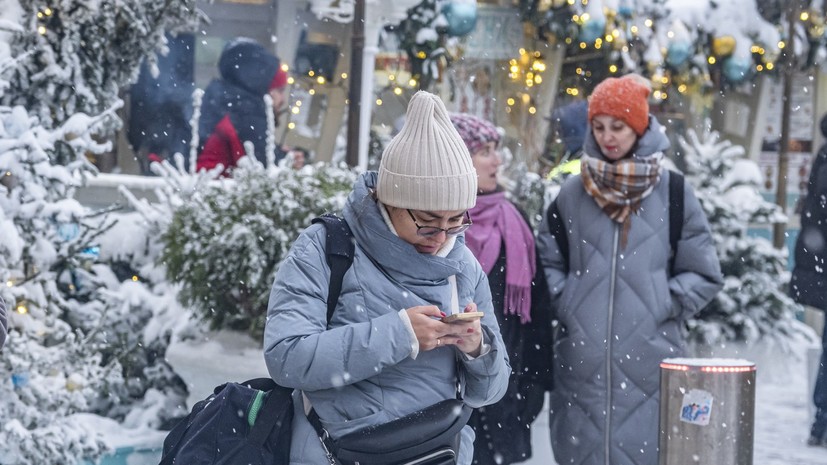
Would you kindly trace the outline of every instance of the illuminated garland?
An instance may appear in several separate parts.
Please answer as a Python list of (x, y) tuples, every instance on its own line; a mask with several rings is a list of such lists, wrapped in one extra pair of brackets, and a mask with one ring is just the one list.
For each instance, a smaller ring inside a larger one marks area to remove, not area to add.
[[(599, 55), (601, 70), (585, 68), (582, 77), (589, 78), (592, 71), (598, 74), (623, 74), (635, 71), (652, 79), (655, 99), (666, 100), (672, 92), (687, 94), (710, 94), (714, 90), (750, 83), (759, 75), (777, 72), (785, 58), (785, 16), (774, 10), (772, 15), (768, 14), (769, 6), (762, 9), (763, 18), (775, 26), (774, 34), (751, 38), (738, 31), (726, 34), (705, 29), (703, 24), (693, 28), (669, 15), (666, 0), (654, 0), (644, 8), (632, 9), (632, 0), (618, 0), (616, 9), (606, 7), (602, 0), (519, 0), (522, 18), (535, 29), (537, 38), (566, 46), (568, 57)], [(796, 40), (804, 51), (797, 61), (800, 67), (814, 66), (825, 48), (825, 13), (811, 8), (800, 12), (796, 22)], [(709, 11), (720, 13), (720, 5), (710, 2)], [(583, 79), (580, 85), (587, 86), (590, 79)]]

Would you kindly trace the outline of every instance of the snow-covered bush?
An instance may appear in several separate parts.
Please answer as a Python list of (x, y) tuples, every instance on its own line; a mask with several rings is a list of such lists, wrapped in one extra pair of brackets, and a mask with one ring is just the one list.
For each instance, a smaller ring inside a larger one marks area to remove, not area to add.
[(245, 157), (233, 173), (233, 180), (209, 185), (174, 211), (171, 224), (162, 235), (163, 249), (160, 260), (165, 265), (168, 279), (181, 284), (181, 301), (199, 310), (214, 328), (240, 329), (259, 336), (263, 330), (269, 293), (277, 266), (299, 233), (308, 226), (313, 218), (323, 213), (340, 211), (356, 177), (355, 171), (321, 163), (297, 171), (287, 168), (272, 167), (267, 169)]
[(767, 239), (748, 234), (749, 227), (768, 226), (776, 222), (786, 222), (786, 218), (778, 206), (763, 199), (759, 192), (763, 177), (756, 163), (743, 157), (744, 149), (725, 140), (719, 140), (719, 134), (711, 129), (709, 123), (701, 134), (691, 131), (680, 142), (685, 155), (687, 180), (692, 184), (709, 221), (725, 280), (724, 288), (706, 308), (687, 324), (690, 342), (708, 346), (730, 341), (754, 342), (765, 337), (776, 337), (781, 341), (800, 332), (794, 316), (797, 305), (785, 293), (789, 277), (787, 270), (787, 251), (775, 249)]

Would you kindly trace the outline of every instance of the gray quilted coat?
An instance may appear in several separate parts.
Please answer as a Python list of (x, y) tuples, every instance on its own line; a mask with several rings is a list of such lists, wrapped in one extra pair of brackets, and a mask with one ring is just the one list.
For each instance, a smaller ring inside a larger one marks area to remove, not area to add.
[[(360, 176), (347, 202), (343, 215), (353, 231), (356, 245), (354, 259), (343, 280), (341, 295), (330, 325), (326, 328), (326, 303), (330, 271), (325, 259), (325, 231), (322, 225), (313, 225), (302, 233), (279, 268), (271, 293), (264, 339), (265, 359), (270, 374), (279, 384), (303, 390), (322, 420), (324, 426), (334, 438), (365, 427), (387, 422), (446, 399), (455, 397), (458, 375), (464, 380), (464, 399), (472, 408), (488, 405), (500, 399), (506, 391), (510, 368), (493, 310), (488, 280), (460, 235), (446, 257), (421, 254), (390, 231), (369, 191), (376, 185), (376, 173), (370, 172)], [(482, 320), (484, 341), (491, 345), (490, 351), (470, 361), (452, 346), (421, 352), (413, 360), (409, 331), (397, 312), (418, 305), (435, 305), (449, 313), (451, 294), (448, 277), (456, 275), (460, 311), (472, 300), (485, 315)], [(294, 402), (295, 408), (290, 464), (318, 465), (327, 463), (317, 435), (303, 413), (300, 402)], [(463, 430), (459, 463), (465, 465), (472, 463), (474, 433), (467, 425)]]
[[(674, 274), (668, 271), (669, 247), (668, 171), (664, 170), (660, 181), (653, 192), (643, 200), (639, 215), (633, 215), (626, 250), (619, 250), (620, 226), (605, 214), (585, 191), (580, 175), (567, 178), (558, 197), (558, 205), (568, 236), (570, 270), (565, 274), (556, 240), (549, 234), (547, 218), (542, 223), (538, 244), (560, 330), (554, 346), (555, 389), (551, 394), (551, 439), (556, 462), (569, 465), (656, 465), (658, 461), (659, 363), (662, 359), (685, 355), (680, 333), (681, 321), (702, 309), (722, 287), (721, 271), (706, 216), (688, 183), (684, 192), (684, 221), (675, 259)], [(651, 117), (650, 128), (638, 142), (634, 157), (646, 157), (666, 149), (669, 143), (656, 120)], [(590, 132), (583, 149), (588, 153), (601, 156)]]

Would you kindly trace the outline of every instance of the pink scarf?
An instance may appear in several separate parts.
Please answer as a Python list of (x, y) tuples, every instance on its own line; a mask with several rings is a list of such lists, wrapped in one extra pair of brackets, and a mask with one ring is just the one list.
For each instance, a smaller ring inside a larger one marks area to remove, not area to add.
[(522, 324), (530, 322), (531, 296), (531, 285), (536, 269), (535, 244), (533, 233), (519, 212), (505, 197), (504, 191), (478, 196), (476, 206), (469, 211), (473, 224), (465, 233), (466, 244), (477, 258), (486, 274), (490, 273), (499, 257), (502, 243), (505, 242), (506, 277), (504, 314), (518, 314)]

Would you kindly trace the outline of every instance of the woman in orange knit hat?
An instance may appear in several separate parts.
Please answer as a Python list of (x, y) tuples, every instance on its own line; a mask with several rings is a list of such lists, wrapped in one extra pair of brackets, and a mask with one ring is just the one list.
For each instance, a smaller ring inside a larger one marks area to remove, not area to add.
[[(542, 224), (537, 246), (551, 293), (552, 306), (559, 326), (554, 348), (555, 389), (551, 394), (551, 430), (552, 446), (557, 463), (580, 465), (654, 465), (658, 464), (659, 361), (684, 354), (680, 330), (683, 321), (703, 308), (721, 288), (723, 280), (707, 219), (690, 186), (669, 180), (678, 175), (662, 168), (661, 160), (670, 143), (658, 121), (649, 112), (650, 86), (641, 76), (632, 75), (601, 81), (589, 99), (588, 119), (590, 126), (584, 143), (580, 175), (568, 177)], [(670, 194), (672, 190), (683, 197), (683, 211), (676, 209), (675, 233), (679, 233), (672, 247)]]

